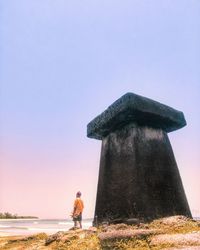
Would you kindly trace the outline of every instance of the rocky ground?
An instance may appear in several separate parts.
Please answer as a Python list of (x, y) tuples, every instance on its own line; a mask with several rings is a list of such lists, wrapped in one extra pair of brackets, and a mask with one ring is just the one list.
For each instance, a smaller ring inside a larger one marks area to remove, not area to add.
[(140, 250), (152, 249), (153, 250), (158, 250), (162, 249), (167, 250), (176, 250), (180, 249), (195, 250), (200, 250), (200, 222), (181, 216), (174, 216), (155, 220), (150, 223), (140, 223), (136, 225), (119, 224), (111, 225), (105, 225), (98, 228), (91, 227), (87, 230), (83, 230), (79, 229), (75, 230), (70, 230), (66, 232), (58, 232), (52, 235), (46, 235), (45, 233), (29, 236), (13, 236), (7, 237), (5, 236), (0, 238), (0, 250), (6, 250), (10, 249), (15, 250), (35, 250), (39, 249), (50, 250), (66, 250), (64, 249), (75, 250), (121, 250), (125, 249), (129, 250), (133, 249)]

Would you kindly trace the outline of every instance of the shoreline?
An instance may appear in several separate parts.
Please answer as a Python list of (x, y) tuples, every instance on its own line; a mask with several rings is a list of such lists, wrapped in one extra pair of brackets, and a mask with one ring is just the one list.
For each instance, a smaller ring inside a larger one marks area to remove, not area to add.
[(16, 221), (23, 220), (21, 221), (28, 220), (28, 221), (31, 220), (29, 221), (34, 220), (42, 220), (38, 218), (33, 219), (35, 218), (26, 218), (28, 219), (23, 218), (19, 219), (21, 218), (15, 218), (17, 219), (11, 218), (13, 219), (9, 218), (11, 219), (0, 219), (0, 223), (2, 221)]
[[(42, 234), (51, 235), (56, 233), (60, 231), (65, 232), (66, 232), (71, 228), (73, 227), (74, 223), (72, 220), (55, 220), (51, 219), (47, 220), (48, 219), (28, 220), (15, 220), (11, 219), (13, 220), (6, 220), (0, 221), (0, 238), (5, 237), (16, 237), (21, 236), (28, 237), (32, 235)], [(83, 229), (87, 229), (92, 226), (92, 222), (91, 221), (83, 220)]]
[(184, 216), (172, 216), (154, 220), (148, 223), (138, 222), (130, 225), (122, 223), (118, 224), (101, 225), (97, 228), (95, 227), (91, 227), (87, 229), (73, 229), (71, 228), (65, 231), (58, 231), (55, 233), (36, 232), (32, 234), (24, 235), (10, 235), (0, 232), (0, 250), (8, 249), (6, 250), (19, 249), (23, 250), (28, 249), (41, 249), (54, 250), (61, 249), (66, 250), (70, 249), (79, 250), (84, 250), (86, 249), (91, 250), (95, 249), (98, 250), (109, 249), (107, 250), (117, 249), (156, 250), (160, 250), (164, 249), (168, 250), (189, 249), (200, 249), (200, 222)]

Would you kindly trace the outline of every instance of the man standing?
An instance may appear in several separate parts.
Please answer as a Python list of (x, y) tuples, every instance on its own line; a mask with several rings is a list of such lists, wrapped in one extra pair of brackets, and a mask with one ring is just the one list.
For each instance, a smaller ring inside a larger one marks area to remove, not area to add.
[(77, 228), (78, 226), (78, 222), (81, 229), (82, 227), (82, 214), (84, 206), (83, 202), (81, 198), (81, 193), (79, 190), (76, 194), (76, 198), (74, 202), (74, 207), (72, 215), (74, 223), (74, 228)]

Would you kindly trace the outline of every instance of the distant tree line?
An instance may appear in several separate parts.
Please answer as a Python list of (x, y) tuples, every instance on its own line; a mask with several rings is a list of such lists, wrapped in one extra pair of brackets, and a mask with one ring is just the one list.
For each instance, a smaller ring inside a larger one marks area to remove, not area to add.
[(31, 216), (19, 216), (16, 214), (12, 214), (8, 212), (4, 212), (6, 213), (0, 213), (0, 219), (36, 219), (39, 217)]

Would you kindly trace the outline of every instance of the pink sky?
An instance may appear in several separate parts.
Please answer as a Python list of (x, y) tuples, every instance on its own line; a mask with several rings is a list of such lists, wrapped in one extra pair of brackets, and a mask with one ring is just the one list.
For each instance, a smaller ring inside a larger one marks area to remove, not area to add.
[(93, 217), (98, 176), (101, 142), (86, 137), (86, 126), (95, 117), (103, 111), (113, 102), (128, 91), (148, 97), (182, 111), (185, 115), (187, 127), (169, 134), (190, 207), (194, 215), (200, 215), (200, 168), (199, 164), (200, 132), (200, 77), (199, 70), (200, 62), (199, 1), (174, 0), (164, 1), (157, 0), (149, 1), (95, 1), (89, 0), (86, 5), (83, 1), (25, 0), (0, 2), (0, 49), (1, 53), (0, 64), (0, 164), (0, 212), (9, 212), (21, 215), (34, 215), (43, 218), (69, 218), (75, 193), (81, 189), (85, 203), (84, 217)]

